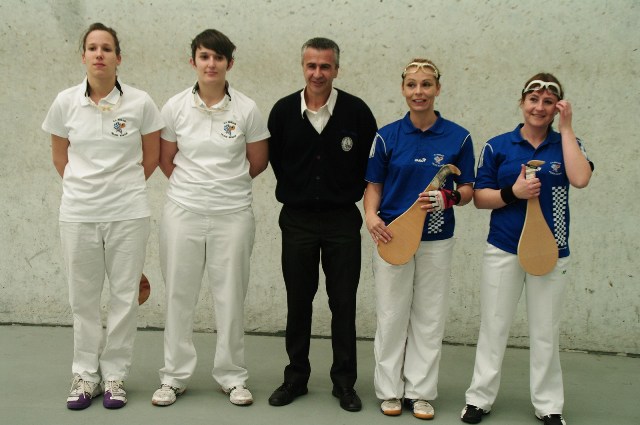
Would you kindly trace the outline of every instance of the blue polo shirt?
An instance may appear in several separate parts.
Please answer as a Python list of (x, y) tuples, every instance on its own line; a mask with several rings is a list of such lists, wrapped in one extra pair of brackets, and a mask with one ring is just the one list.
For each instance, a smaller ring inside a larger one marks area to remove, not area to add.
[[(462, 171), (460, 176), (451, 175), (446, 180), (444, 187), (448, 189), (454, 189), (454, 180), (457, 185), (474, 182), (474, 157), (472, 140), (468, 131), (462, 127), (441, 117), (436, 110), (437, 120), (430, 128), (424, 132), (413, 125), (407, 112), (404, 118), (384, 126), (377, 132), (370, 154), (365, 178), (368, 182), (383, 184), (382, 197), (378, 215), (388, 224), (404, 212), (417, 200), (420, 193), (425, 189), (442, 166), (446, 164), (456, 165)], [(441, 240), (451, 238), (454, 232), (455, 222), (453, 208), (428, 214), (422, 234), (422, 241)]]
[[(559, 133), (551, 130), (541, 145), (536, 149), (523, 138), (519, 132), (524, 124), (520, 124), (511, 132), (494, 137), (485, 144), (479, 158), (475, 189), (499, 189), (508, 185), (513, 185), (521, 172), (521, 165), (531, 160), (541, 160), (545, 162), (536, 174), (541, 183), (540, 203), (543, 215), (556, 240), (560, 258), (569, 256), (569, 183), (563, 159), (561, 137)], [(517, 247), (524, 223), (527, 204), (527, 200), (519, 200), (504, 207), (492, 210), (487, 242), (509, 253), (517, 254)], [(583, 154), (587, 157), (581, 141), (577, 139)]]

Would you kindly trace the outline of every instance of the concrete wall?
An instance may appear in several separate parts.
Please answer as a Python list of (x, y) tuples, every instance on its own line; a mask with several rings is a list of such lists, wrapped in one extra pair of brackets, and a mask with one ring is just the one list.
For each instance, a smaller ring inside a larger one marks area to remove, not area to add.
[[(344, 51), (336, 86), (359, 95), (369, 104), (381, 126), (400, 117), (407, 109), (400, 92), (400, 74), (407, 61), (416, 55), (432, 58), (442, 70), (442, 91), (436, 106), (444, 116), (470, 129), (477, 153), (488, 137), (510, 130), (522, 119), (517, 100), (524, 80), (542, 69), (558, 75), (574, 108), (574, 129), (584, 141), (597, 170), (588, 189), (571, 191), (573, 255), (561, 339), (563, 348), (640, 354), (640, 273), (635, 255), (640, 251), (638, 144), (633, 125), (639, 118), (640, 1), (632, 0), (523, 1), (519, 0), (352, 0), (309, 3), (295, 0), (245, 1), (194, 0), (84, 1), (3, 0), (0, 4), (1, 47), (0, 52), (0, 126), (3, 130), (0, 208), (0, 323), (71, 324), (65, 275), (61, 260), (57, 223), (61, 183), (51, 163), (49, 138), (39, 127), (57, 92), (80, 82), (84, 74), (78, 46), (81, 33), (91, 23), (99, 20), (119, 30), (123, 51), (120, 79), (148, 91), (159, 106), (196, 79), (188, 63), (190, 39), (203, 29), (213, 27), (224, 31), (238, 47), (236, 64), (229, 76), (232, 85), (254, 98), (266, 116), (275, 100), (303, 86), (299, 46), (310, 37), (321, 35), (335, 39)], [(285, 327), (285, 293), (279, 266), (280, 246), (273, 175), (270, 168), (254, 182), (257, 231), (250, 288), (246, 304), (246, 331), (277, 333)], [(479, 326), (478, 278), (488, 225), (488, 213), (470, 206), (457, 210), (458, 224), (451, 292), (451, 306), (445, 340), (473, 345)], [(154, 213), (145, 272), (153, 283), (152, 297), (139, 311), (139, 326), (163, 327), (164, 291), (158, 263), (157, 229), (167, 181), (159, 171), (148, 181)], [(358, 310), (358, 330), (361, 337), (372, 337), (376, 328), (371, 261), (372, 243), (363, 231), (363, 258)], [(330, 319), (324, 289), (317, 295), (313, 333), (328, 335)], [(196, 329), (214, 329), (210, 296), (203, 290), (197, 312)], [(527, 345), (527, 325), (522, 304), (512, 330), (512, 345)]]

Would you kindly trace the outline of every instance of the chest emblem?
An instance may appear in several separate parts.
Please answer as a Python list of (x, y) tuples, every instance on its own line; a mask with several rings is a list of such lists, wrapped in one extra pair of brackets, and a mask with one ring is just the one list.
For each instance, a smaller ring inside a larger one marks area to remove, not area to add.
[(110, 133), (114, 136), (122, 137), (127, 135), (128, 133), (126, 130), (126, 119), (120, 118), (113, 120), (113, 131)]
[(343, 138), (341, 142), (341, 147), (344, 152), (346, 152), (350, 151), (353, 147), (353, 140), (349, 137), (347, 136)]
[(223, 131), (220, 136), (222, 136), (229, 139), (233, 139), (237, 137), (237, 133), (236, 131), (237, 127), (237, 123), (236, 123), (232, 121), (225, 121), (223, 125)]
[(551, 167), (550, 174), (556, 175), (560, 175), (562, 174), (561, 169), (562, 171), (562, 164), (558, 162), (551, 162), (550, 169)]

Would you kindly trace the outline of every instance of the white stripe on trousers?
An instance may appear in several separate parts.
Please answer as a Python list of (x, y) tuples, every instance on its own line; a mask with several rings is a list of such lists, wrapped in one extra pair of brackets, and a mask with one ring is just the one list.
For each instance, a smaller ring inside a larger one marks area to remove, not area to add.
[(566, 268), (569, 261), (568, 257), (559, 259), (553, 271), (544, 276), (534, 276), (526, 273), (520, 265), (517, 256), (506, 252), (488, 244), (484, 256), (484, 261), (480, 291), (481, 299), (481, 321), (473, 377), (470, 387), (466, 392), (466, 402), (486, 410), (490, 410), (499, 390), (502, 363), (508, 339), (510, 329), (524, 285), (526, 300), (530, 345), (530, 382), (531, 400), (536, 412), (542, 416), (550, 414), (561, 414), (564, 402), (563, 380), (559, 356), (559, 325), (566, 285)]
[(445, 240), (421, 242), (417, 252), (406, 265), (395, 266), (385, 262), (374, 247), (373, 261), (376, 295), (377, 327), (374, 344), (375, 363), (374, 382), (377, 397), (384, 400), (394, 398), (406, 398), (432, 400), (437, 397), (437, 388), (442, 341), (448, 307), (448, 299), (451, 261), (455, 238), (450, 238)]
[[(113, 222), (93, 223), (59, 222), (62, 250), (68, 276), (70, 305), (73, 314), (74, 350), (72, 372), (91, 382), (101, 382), (101, 378), (105, 380), (125, 380), (128, 376), (132, 360), (134, 341), (136, 332), (139, 283), (145, 260), (146, 246), (150, 229), (150, 219), (146, 218)], [(106, 275), (108, 279), (110, 295), (106, 323), (106, 341), (102, 325), (100, 301)]]
[(241, 211), (223, 215), (202, 215), (190, 212), (168, 200), (165, 206), (160, 228), (160, 261), (166, 289), (166, 319), (164, 337), (164, 366), (159, 372), (161, 383), (184, 388), (196, 368), (197, 356), (192, 339), (194, 316), (205, 270), (214, 304), (217, 340), (212, 377), (225, 389), (245, 384), (248, 376), (244, 358), (244, 303), (249, 280), (250, 259), (255, 233), (255, 222), (251, 206)]

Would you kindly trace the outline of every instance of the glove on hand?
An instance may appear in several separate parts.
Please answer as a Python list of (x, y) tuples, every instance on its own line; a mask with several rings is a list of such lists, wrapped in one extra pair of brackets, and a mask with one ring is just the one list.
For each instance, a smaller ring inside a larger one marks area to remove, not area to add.
[(442, 189), (440, 190), (429, 191), (428, 195), (434, 211), (441, 211), (450, 208), (454, 205), (459, 204), (461, 197), (459, 192), (455, 190)]

